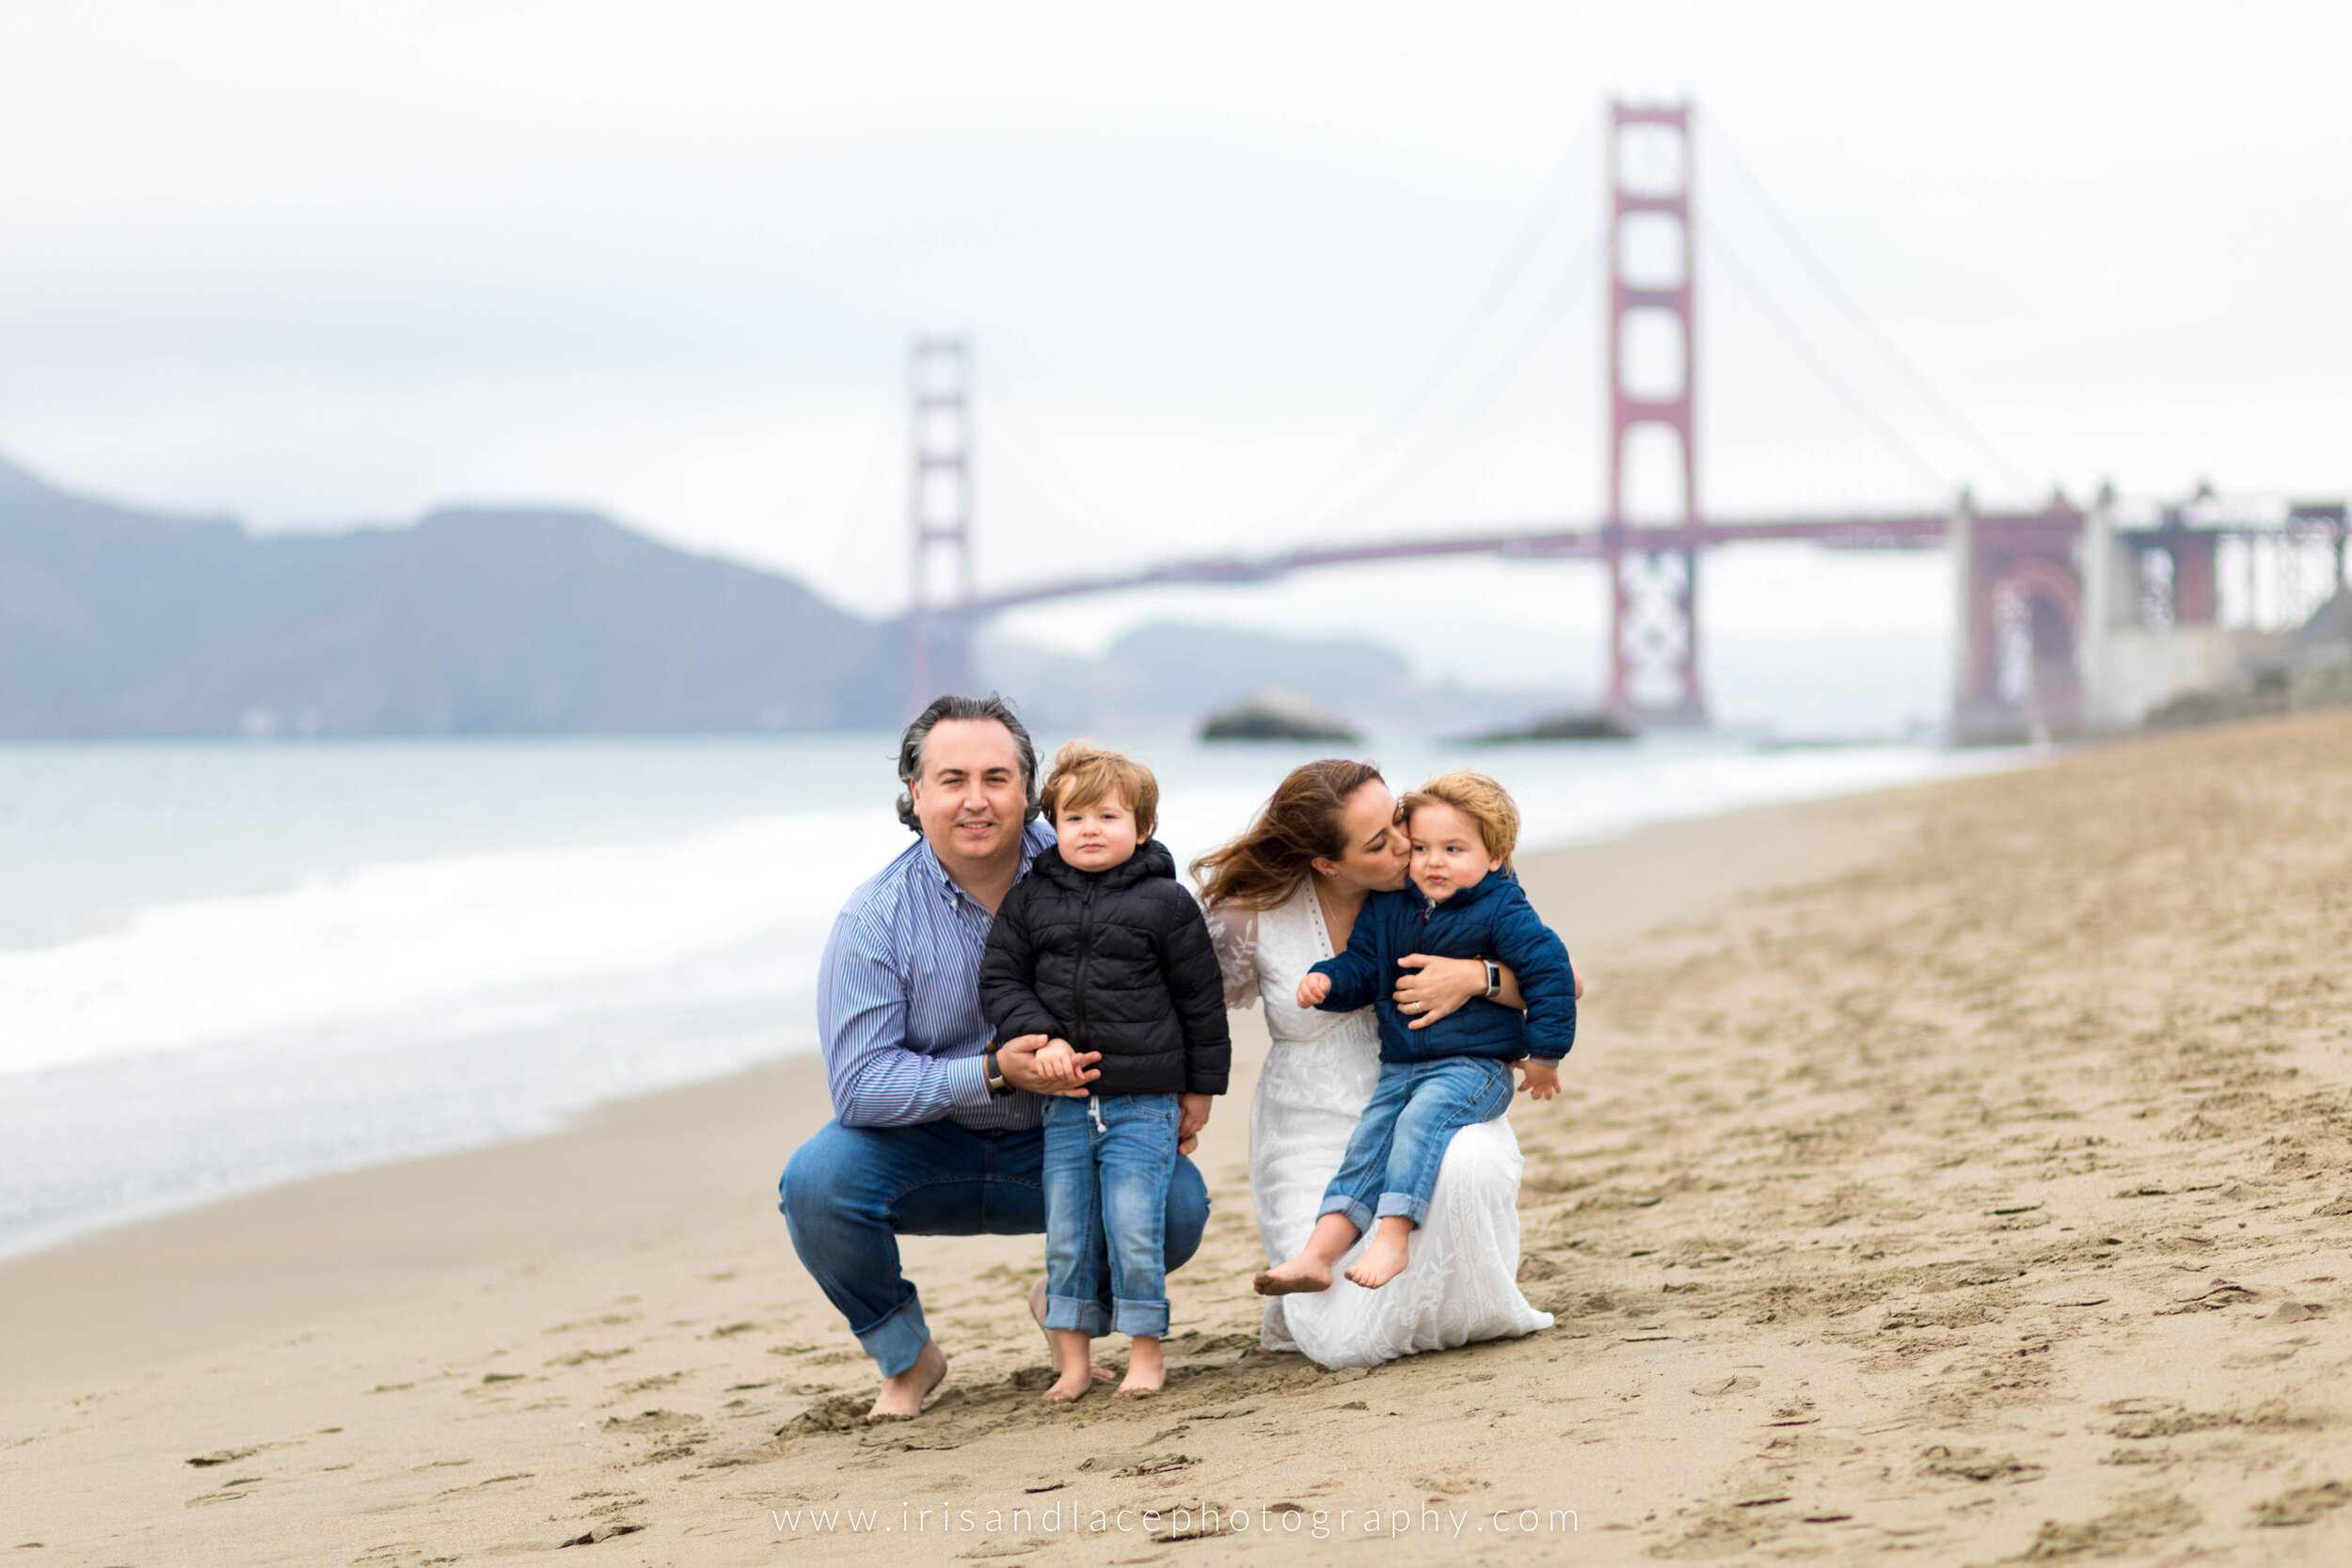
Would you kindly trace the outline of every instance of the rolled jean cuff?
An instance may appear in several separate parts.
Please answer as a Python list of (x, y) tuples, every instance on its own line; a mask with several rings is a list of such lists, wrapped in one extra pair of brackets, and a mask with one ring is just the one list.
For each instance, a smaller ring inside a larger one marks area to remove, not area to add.
[(1162, 1338), (1166, 1336), (1169, 1323), (1169, 1303), (1165, 1297), (1148, 1301), (1114, 1299), (1114, 1331), (1125, 1335)]
[(1399, 1215), (1409, 1218), (1417, 1228), (1424, 1224), (1429, 1207), (1428, 1201), (1410, 1194), (1401, 1193), (1384, 1193), (1378, 1200), (1376, 1215), (1383, 1218)]
[(1375, 1216), (1372, 1211), (1359, 1201), (1343, 1194), (1331, 1194), (1325, 1197), (1317, 1215), (1318, 1220), (1326, 1214), (1338, 1213), (1349, 1219), (1360, 1234), (1371, 1229)]
[(1079, 1331), (1090, 1338), (1100, 1337), (1106, 1332), (1106, 1315), (1101, 1303), (1089, 1299), (1059, 1295), (1048, 1295), (1044, 1326), (1048, 1330)]
[(900, 1375), (914, 1367), (930, 1336), (917, 1297), (910, 1300), (872, 1328), (856, 1334), (862, 1347), (873, 1358), (884, 1379)]

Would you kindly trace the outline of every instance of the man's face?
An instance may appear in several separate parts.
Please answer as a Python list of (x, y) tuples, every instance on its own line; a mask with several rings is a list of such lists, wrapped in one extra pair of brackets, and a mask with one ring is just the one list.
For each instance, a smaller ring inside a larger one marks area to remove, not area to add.
[(1009, 729), (994, 720), (947, 721), (936, 723), (925, 743), (923, 775), (913, 784), (915, 812), (926, 838), (945, 865), (981, 864), (1009, 854), (1018, 855), (1025, 805), (1018, 746)]

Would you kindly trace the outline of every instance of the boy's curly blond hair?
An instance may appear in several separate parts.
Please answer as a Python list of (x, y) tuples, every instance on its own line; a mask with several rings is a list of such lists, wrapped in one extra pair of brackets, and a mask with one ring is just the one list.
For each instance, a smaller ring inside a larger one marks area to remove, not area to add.
[(1051, 771), (1041, 792), (1043, 814), (1051, 822), (1062, 809), (1091, 805), (1116, 793), (1136, 819), (1138, 843), (1151, 838), (1155, 829), (1159, 788), (1150, 768), (1120, 752), (1083, 739), (1067, 742), (1057, 751)]
[(1467, 769), (1434, 777), (1405, 796), (1400, 807), (1408, 830), (1413, 813), (1425, 805), (1439, 804), (1449, 805), (1477, 825), (1487, 853), (1501, 862), (1501, 869), (1509, 870), (1520, 826), (1520, 814), (1509, 793), (1494, 779)]

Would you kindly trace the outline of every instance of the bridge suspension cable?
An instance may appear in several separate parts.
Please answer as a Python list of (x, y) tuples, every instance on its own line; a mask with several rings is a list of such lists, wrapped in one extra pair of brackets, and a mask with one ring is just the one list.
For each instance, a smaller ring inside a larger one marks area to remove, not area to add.
[[(1331, 520), (1325, 504), (1350, 490), (1376, 469), (1394, 467), (1397, 437), (1409, 427), (1492, 320), (1579, 189), (1579, 178), (1597, 147), (1597, 135), (1589, 133), (1578, 140), (1552, 169), (1534, 208), (1527, 216), (1447, 341), (1401, 398), (1322, 480), (1261, 525), (1275, 528), (1323, 513), (1322, 520)], [(1528, 351), (1523, 341), (1510, 352), (1522, 362)], [(1538, 314), (1549, 313), (1549, 300)]]
[[(1534, 354), (1549, 341), (1591, 283), (1591, 268), (1602, 250), (1602, 235), (1597, 231), (1569, 261), (1520, 335), (1448, 424), (1429, 434), (1418, 445), (1391, 459), (1391, 474), (1419, 472), (1457, 445), (1473, 425), (1518, 379)], [(1345, 516), (1343, 512), (1322, 520), (1335, 521)]]
[(992, 425), (1010, 435), (1012, 451), (1006, 453), (1003, 443), (992, 443), (991, 472), (997, 482), (1023, 492), (1028, 500), (1066, 522), (1088, 527), (1115, 526), (1125, 537), (1141, 538), (1150, 532), (1130, 512), (1104, 501), (1097, 491), (1081, 482), (1057, 446), (1032, 419), (1021, 382), (1042, 385), (1050, 379), (1016, 341), (1008, 340), (1001, 347), (992, 343), (992, 361), (1010, 360), (1015, 376), (993, 380), (988, 407)]
[(1860, 391), (1836, 371), (1711, 225), (1693, 222), (1712, 252), (1726, 267), (1782, 336), (1830, 390), (1869, 427), (1906, 466), (1940, 492), (1951, 488), (1951, 479), (1915, 450)]
[(1910, 389), (2010, 483), (2022, 491), (2033, 488), (2031, 481), (1928, 380), (1851, 298), (1735, 150), (1712, 115), (1703, 128), (1711, 144), (1806, 271)]

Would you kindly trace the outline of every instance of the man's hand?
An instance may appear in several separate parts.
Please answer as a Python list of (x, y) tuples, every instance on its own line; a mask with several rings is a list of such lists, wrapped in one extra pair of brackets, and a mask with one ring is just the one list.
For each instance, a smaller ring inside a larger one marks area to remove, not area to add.
[(1559, 1092), (1560, 1085), (1556, 1061), (1529, 1057), (1512, 1063), (1524, 1076), (1518, 1088), (1539, 1101), (1549, 1100)]
[(1311, 973), (1302, 978), (1296, 990), (1295, 999), (1297, 1006), (1302, 1009), (1311, 1008), (1325, 1000), (1331, 990), (1331, 979), (1327, 974)]
[(1078, 1053), (1067, 1041), (1039, 1034), (1020, 1037), (997, 1048), (998, 1070), (1016, 1089), (1068, 1098), (1087, 1098), (1089, 1092), (1082, 1085), (1101, 1076), (1092, 1064), (1100, 1060), (1100, 1053)]

